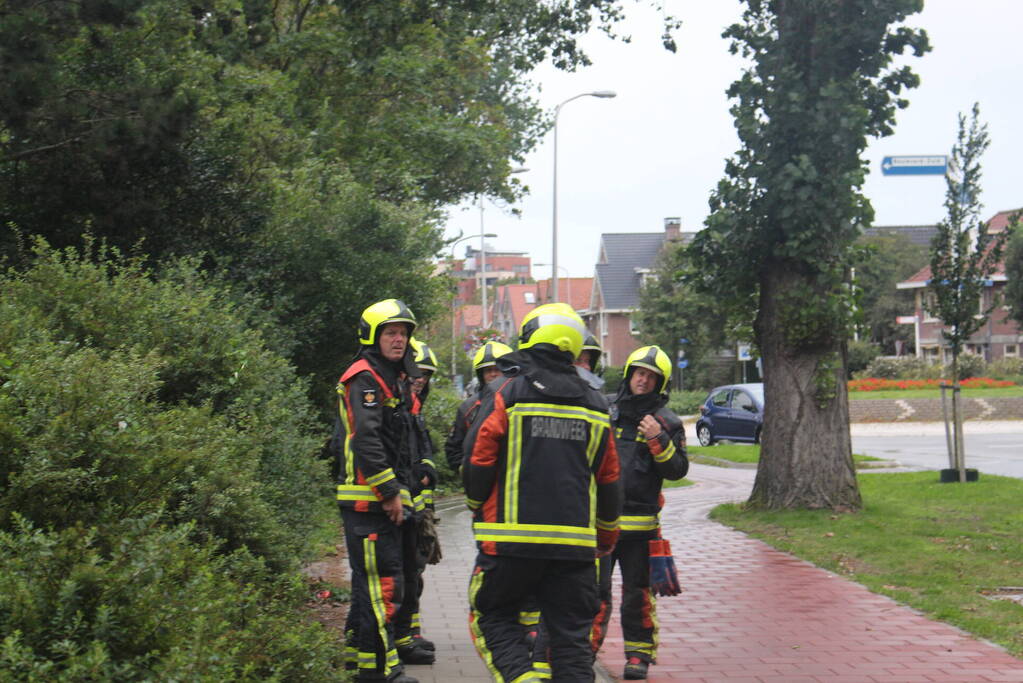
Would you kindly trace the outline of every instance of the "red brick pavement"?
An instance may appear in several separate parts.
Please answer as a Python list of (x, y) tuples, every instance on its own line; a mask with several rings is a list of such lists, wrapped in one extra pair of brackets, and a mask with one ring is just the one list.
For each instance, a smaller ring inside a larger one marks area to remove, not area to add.
[[(1023, 682), (1023, 662), (948, 625), (932, 621), (884, 597), (705, 518), (708, 511), (717, 504), (746, 499), (752, 484), (754, 471), (693, 465), (689, 476), (697, 485), (665, 491), (664, 534), (670, 539), (685, 589), (683, 595), (659, 599), (660, 645), (658, 664), (650, 668), (650, 681), (757, 683), (932, 683)], [(459, 505), (441, 513), (442, 563), (427, 568), (422, 608), (423, 633), (437, 644), (437, 662), (431, 666), (409, 666), (406, 671), (424, 683), (481, 683), (492, 680), (471, 644), (467, 623), (467, 585), (475, 551), (466, 510)], [(624, 663), (620, 626), (616, 615), (600, 655), (598, 671), (604, 678), (620, 676)]]
[[(708, 511), (719, 503), (746, 499), (752, 485), (754, 471), (693, 465), (689, 476), (697, 485), (665, 491), (666, 505), (662, 515), (663, 533), (671, 542), (685, 591), (679, 596), (659, 599), (660, 643), (658, 664), (651, 667), (649, 681), (760, 683), (872, 683), (1023, 681), (1023, 663), (996, 646), (977, 640), (954, 627), (930, 620), (883, 596), (705, 518)], [(624, 665), (620, 625), (615, 617), (599, 659), (605, 670), (619, 676)]]

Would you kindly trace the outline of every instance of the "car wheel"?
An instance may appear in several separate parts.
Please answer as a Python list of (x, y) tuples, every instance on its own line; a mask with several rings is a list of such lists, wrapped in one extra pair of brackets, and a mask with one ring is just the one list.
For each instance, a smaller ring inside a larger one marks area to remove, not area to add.
[(699, 443), (703, 446), (709, 446), (714, 443), (714, 439), (708, 426), (704, 424), (697, 427), (697, 435)]

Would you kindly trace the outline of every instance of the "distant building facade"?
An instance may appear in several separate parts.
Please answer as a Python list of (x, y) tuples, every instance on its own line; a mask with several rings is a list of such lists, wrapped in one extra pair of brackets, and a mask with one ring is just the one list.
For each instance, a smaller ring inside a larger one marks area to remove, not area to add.
[[(913, 319), (916, 355), (937, 362), (947, 363), (952, 359), (941, 332), (944, 326), (933, 314), (936, 304), (934, 292), (928, 286), (933, 276), (929, 264), (911, 277), (897, 284), (897, 289), (914, 291), (914, 314), (905, 317)], [(965, 345), (965, 352), (981, 356), (988, 362), (1011, 357), (1020, 357), (1023, 338), (1019, 325), (1008, 317), (1008, 306), (998, 305), (990, 314), (984, 326), (973, 335)], [(1000, 263), (995, 272), (987, 280), (978, 303), (978, 313), (988, 308), (993, 301), (1000, 300), (1007, 282), (1004, 263)], [(1001, 211), (985, 223), (988, 233), (998, 233), (1007, 230), (1010, 216), (1017, 211)]]

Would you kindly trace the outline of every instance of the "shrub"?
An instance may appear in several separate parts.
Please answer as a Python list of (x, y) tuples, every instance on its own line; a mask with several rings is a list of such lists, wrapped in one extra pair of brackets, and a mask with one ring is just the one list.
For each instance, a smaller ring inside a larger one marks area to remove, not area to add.
[(430, 393), (423, 410), (423, 414), (435, 449), (434, 462), (437, 468), (439, 481), (435, 493), (439, 496), (462, 491), (461, 478), (447, 466), (444, 447), (458, 408), (462, 400), (457, 394), (447, 378), (435, 376), (431, 383)]
[(337, 649), (318, 626), (307, 625), (298, 609), (305, 595), (296, 569), (320, 526), (332, 516), (327, 489), (312, 457), (318, 439), (304, 385), (281, 358), (267, 350), (245, 314), (223, 291), (204, 282), (187, 264), (170, 268), (163, 279), (115, 256), (96, 253), (97, 264), (70, 250), (58, 254), (40, 246), (35, 265), (23, 273), (7, 272), (0, 280), (0, 634), (0, 678), (23, 680), (337, 680)]
[[(983, 357), (979, 355), (971, 353), (963, 353), (958, 356), (959, 378), (981, 377), (987, 375), (987, 364)], [(945, 375), (952, 378), (952, 371), (951, 362), (945, 366)]]
[(988, 365), (987, 375), (996, 379), (1005, 379), (1020, 382), (1019, 378), (1023, 377), (1023, 358), (1006, 357), (993, 362)]
[(848, 345), (848, 364), (847, 371), (850, 378), (855, 373), (864, 370), (874, 359), (880, 355), (880, 349), (879, 345), (865, 341), (850, 341)]
[(244, 549), (225, 555), (210, 544), (190, 543), (190, 526), (162, 527), (156, 514), (115, 523), (105, 528), (76, 526), (58, 531), (41, 531), (22, 518), (14, 519), (10, 531), (0, 531), (0, 630), (5, 636), (0, 649), (0, 678), (7, 680), (111, 680), (221, 680), (228, 681), (276, 679), (337, 681), (338, 647), (323, 629), (303, 621), (297, 612), (307, 593), (297, 576), (274, 573)]
[(707, 391), (677, 391), (671, 393), (668, 405), (669, 409), (681, 416), (698, 414), (699, 408), (707, 397)]
[(867, 364), (865, 369), (855, 374), (856, 377), (872, 377), (890, 379), (908, 379), (933, 377), (934, 378), (940, 377), (942, 370), (940, 366), (933, 366), (924, 359), (913, 356), (902, 356), (898, 357), (886, 356), (877, 356)]

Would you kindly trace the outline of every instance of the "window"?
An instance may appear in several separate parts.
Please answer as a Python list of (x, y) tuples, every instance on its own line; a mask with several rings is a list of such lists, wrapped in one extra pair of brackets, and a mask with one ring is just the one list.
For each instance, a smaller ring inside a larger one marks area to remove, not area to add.
[(937, 314), (936, 312), (938, 307), (936, 294), (932, 291), (928, 290), (922, 293), (922, 304), (924, 320), (932, 321), (937, 319)]
[(640, 330), (638, 325), (634, 319), (630, 317), (629, 322), (630, 334), (635, 335), (640, 335)]
[(728, 404), (728, 400), (729, 390), (725, 389), (720, 391), (716, 393), (711, 397), (711, 401), (714, 406), (719, 407), (726, 407)]
[(529, 265), (513, 265), (512, 268), (513, 272), (521, 274), (529, 273)]
[(751, 396), (741, 391), (736, 391), (733, 396), (733, 408), (743, 410), (752, 413), (756, 413), (757, 411), (756, 406)]
[(1019, 357), (1019, 344), (1006, 344), (1004, 347), (1004, 357)]
[(535, 304), (535, 294), (532, 292), (524, 292), (524, 297), (525, 303), (530, 304)]

